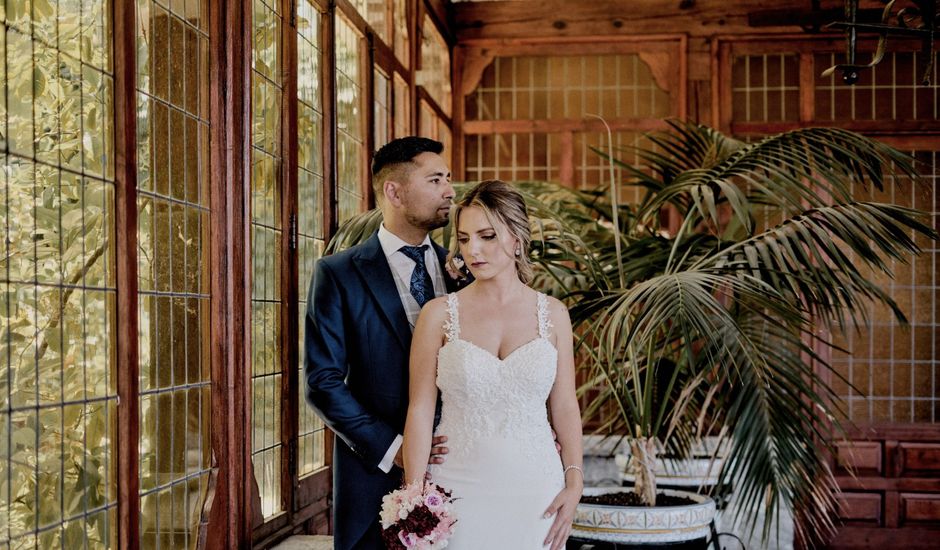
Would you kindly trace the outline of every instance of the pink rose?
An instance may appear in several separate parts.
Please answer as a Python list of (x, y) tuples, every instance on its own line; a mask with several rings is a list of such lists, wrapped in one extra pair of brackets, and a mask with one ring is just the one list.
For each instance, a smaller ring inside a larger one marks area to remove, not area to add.
[(461, 280), (465, 277), (461, 270), (463, 270), (465, 265), (464, 261), (458, 257), (454, 257), (451, 261), (446, 263), (445, 267), (448, 274), (453, 280)]
[(427, 507), (433, 510), (435, 510), (444, 503), (441, 498), (437, 493), (431, 493), (426, 496), (424, 502)]

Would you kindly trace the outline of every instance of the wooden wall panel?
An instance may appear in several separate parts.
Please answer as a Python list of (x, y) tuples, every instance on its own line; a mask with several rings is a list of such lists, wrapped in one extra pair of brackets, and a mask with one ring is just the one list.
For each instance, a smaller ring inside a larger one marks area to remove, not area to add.
[[(911, 525), (927, 525), (940, 527), (940, 494), (936, 493), (901, 493), (900, 498), (902, 521), (902, 526)], [(937, 538), (938, 545), (940, 545), (940, 535)]]
[(860, 493), (846, 492), (841, 495), (839, 499), (839, 517), (844, 522), (854, 524), (865, 524), (879, 527), (882, 523), (883, 503), (883, 496), (879, 493)]
[(882, 446), (880, 442), (851, 441), (853, 442), (841, 442), (836, 444), (837, 454), (837, 463), (843, 466), (845, 470), (857, 472), (857, 474), (868, 473), (882, 473)]
[(934, 443), (921, 443), (900, 443), (898, 447), (898, 459), (896, 465), (898, 476), (913, 477), (935, 477), (940, 476), (940, 444)]

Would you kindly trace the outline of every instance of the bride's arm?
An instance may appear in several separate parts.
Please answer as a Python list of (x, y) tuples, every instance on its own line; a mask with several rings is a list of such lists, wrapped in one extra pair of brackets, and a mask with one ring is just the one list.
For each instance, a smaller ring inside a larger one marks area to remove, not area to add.
[(406, 484), (424, 479), (431, 452), (433, 424), (437, 397), (436, 377), (437, 355), (443, 341), (443, 325), (446, 312), (444, 299), (439, 298), (430, 302), (422, 309), (416, 324), (412, 340), (410, 361), (409, 404), (403, 439), (403, 460)]
[(559, 550), (563, 548), (570, 532), (572, 519), (583, 488), (583, 470), (582, 427), (579, 405), (577, 400), (573, 350), (572, 328), (567, 310), (563, 304), (553, 299), (550, 310), (556, 338), (556, 348), (558, 352), (558, 363), (555, 383), (549, 397), (549, 405), (553, 427), (557, 435), (557, 440), (561, 447), (561, 454), (566, 486), (553, 501), (547, 512), (556, 516), (545, 543), (551, 544), (551, 550)]

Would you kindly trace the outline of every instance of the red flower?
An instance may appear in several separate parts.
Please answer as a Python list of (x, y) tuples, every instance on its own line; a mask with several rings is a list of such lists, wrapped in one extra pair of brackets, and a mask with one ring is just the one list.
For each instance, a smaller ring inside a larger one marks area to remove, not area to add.
[(407, 531), (415, 535), (420, 538), (430, 534), (440, 521), (430, 510), (426, 505), (421, 505), (416, 507), (411, 511), (406, 519), (402, 521), (402, 527)]

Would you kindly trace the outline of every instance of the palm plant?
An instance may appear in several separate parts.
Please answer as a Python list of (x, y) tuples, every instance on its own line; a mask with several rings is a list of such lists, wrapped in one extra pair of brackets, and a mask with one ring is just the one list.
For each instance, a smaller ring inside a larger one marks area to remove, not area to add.
[[(903, 323), (904, 316), (890, 296), (864, 275), (868, 268), (889, 272), (889, 259), (903, 260), (919, 251), (912, 237), (914, 233), (937, 237), (920, 212), (893, 205), (855, 200), (853, 186), (884, 187), (894, 176), (917, 177), (908, 157), (880, 143), (840, 129), (803, 129), (745, 144), (704, 126), (671, 122), (671, 132), (648, 136), (654, 148), (638, 150), (640, 169), (610, 158), (631, 176), (625, 184), (645, 191), (638, 204), (626, 206), (604, 192), (584, 193), (582, 205), (597, 217), (589, 243), (598, 276), (590, 286), (572, 290), (572, 319), (581, 330), (580, 350), (588, 357), (589, 387), (594, 391), (584, 415), (588, 418), (606, 410), (601, 431), (629, 435), (636, 492), (647, 506), (655, 503), (656, 481), (653, 469), (657, 453), (686, 458), (696, 438), (715, 433), (729, 444), (718, 482), (733, 485), (744, 521), (752, 525), (762, 508), (772, 517), (784, 507), (794, 511), (797, 528), (807, 541), (831, 531), (836, 487), (826, 453), (845, 416), (820, 371), (839, 377), (819, 351), (833, 345), (824, 336), (865, 323), (870, 301), (885, 303)], [(668, 228), (659, 223), (665, 210), (679, 221)]]

